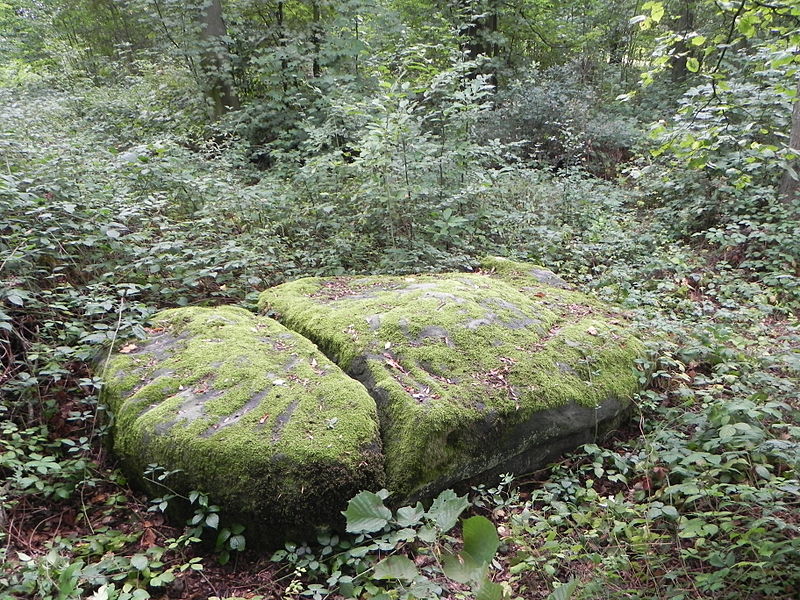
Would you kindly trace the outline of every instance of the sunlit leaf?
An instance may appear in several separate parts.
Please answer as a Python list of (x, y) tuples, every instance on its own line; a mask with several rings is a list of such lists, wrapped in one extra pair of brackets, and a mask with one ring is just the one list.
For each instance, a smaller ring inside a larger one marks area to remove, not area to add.
[(382, 498), (376, 494), (368, 491), (362, 491), (348, 502), (347, 510), (342, 513), (347, 519), (346, 530), (351, 533), (370, 533), (378, 531), (387, 525), (392, 515), (390, 510), (384, 506)]
[(394, 555), (387, 558), (376, 564), (374, 568), (373, 575), (373, 579), (395, 579), (405, 581), (411, 581), (419, 574), (414, 562), (405, 556)]

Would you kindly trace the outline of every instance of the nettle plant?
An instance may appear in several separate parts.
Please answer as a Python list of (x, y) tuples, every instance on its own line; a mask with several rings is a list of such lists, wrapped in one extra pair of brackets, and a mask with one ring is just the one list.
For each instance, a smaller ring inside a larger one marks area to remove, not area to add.
[[(465, 597), (470, 592), (477, 600), (500, 600), (505, 597), (505, 587), (490, 580), (489, 573), (500, 543), (495, 525), (485, 517), (474, 516), (461, 521), (463, 545), (449, 533), (455, 528), (461, 514), (470, 504), (466, 496), (459, 496), (451, 490), (445, 490), (434, 500), (427, 511), (419, 501), (415, 506), (404, 506), (393, 511), (383, 503), (391, 495), (385, 489), (375, 493), (364, 490), (350, 500), (343, 514), (346, 518), (346, 529), (353, 537), (346, 539), (327, 533), (318, 535), (319, 550), (312, 550), (308, 544), (288, 543), (271, 557), (274, 562), (287, 562), (294, 567), (294, 579), (286, 589), (286, 595), (297, 594), (320, 600), (336, 593), (352, 599), (366, 594), (374, 600), (402, 599), (407, 600), (446, 597)], [(323, 579), (325, 583), (304, 584), (301, 580)]]

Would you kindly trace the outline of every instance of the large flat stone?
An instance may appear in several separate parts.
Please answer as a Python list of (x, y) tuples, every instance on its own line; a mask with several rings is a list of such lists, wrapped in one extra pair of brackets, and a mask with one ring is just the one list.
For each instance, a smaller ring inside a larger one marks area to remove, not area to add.
[(480, 272), (405, 276), (305, 278), (263, 292), (259, 306), (292, 330), (315, 342), (332, 360), (371, 392), (380, 416), (387, 486), (403, 498), (424, 496), (463, 481), (476, 480), (508, 469), (522, 472), (542, 466), (562, 452), (592, 440), (603, 431), (615, 425), (624, 414), (639, 383), (634, 361), (644, 353), (643, 345), (628, 331), (624, 317), (608, 306), (572, 290), (554, 274), (537, 266), (489, 258)]
[(305, 278), (265, 291), (260, 298), (261, 309), (281, 322), (234, 307), (173, 309), (157, 314), (148, 339), (114, 355), (107, 366), (104, 399), (115, 415), (113, 446), (128, 474), (140, 481), (148, 463), (182, 471), (168, 483), (177, 491), (204, 490), (232, 517), (246, 522), (273, 540), (310, 532), (314, 526), (336, 522), (348, 500), (360, 490), (388, 487), (399, 501), (432, 495), (445, 488), (485, 480), (503, 471), (526, 472), (537, 468), (616, 425), (625, 414), (639, 383), (635, 360), (645, 353), (642, 344), (630, 334), (623, 314), (574, 290), (552, 273), (534, 265), (489, 258), (480, 271), (412, 276)]

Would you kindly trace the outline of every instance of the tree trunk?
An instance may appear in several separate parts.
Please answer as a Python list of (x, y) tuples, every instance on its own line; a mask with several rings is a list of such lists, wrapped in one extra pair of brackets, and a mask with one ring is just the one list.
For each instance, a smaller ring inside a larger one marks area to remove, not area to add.
[(201, 31), (201, 36), (203, 43), (203, 54), (202, 65), (206, 91), (212, 105), (214, 119), (218, 118), (229, 110), (235, 110), (239, 108), (239, 101), (233, 86), (232, 69), (228, 52), (223, 39), (227, 33), (226, 25), (223, 19), (221, 0), (211, 0), (210, 4), (202, 14)]
[[(671, 77), (673, 82), (678, 83), (682, 83), (687, 79), (689, 71), (688, 72), (687, 64), (690, 53), (690, 47), (684, 40), (677, 42), (674, 48), (674, 56), (671, 67)], [(694, 29), (694, 13), (692, 4), (692, 0), (684, 0), (682, 4), (681, 11), (677, 25), (678, 32), (684, 37)]]
[(628, 39), (630, 30), (629, 19), (624, 3), (616, 1), (611, 4), (610, 8), (612, 11), (612, 22), (607, 40), (608, 56), (608, 63), (611, 65), (624, 65), (626, 51), (628, 47)]
[[(462, 47), (470, 60), (475, 60), (478, 56), (483, 55), (491, 59), (496, 57), (499, 53), (499, 47), (491, 38), (498, 30), (498, 0), (458, 0), (459, 15), (464, 21), (462, 28), (465, 37), (465, 41)], [(497, 84), (497, 74), (493, 66), (490, 71), (480, 70), (470, 73), (473, 78), (480, 74), (487, 74), (489, 78), (489, 83), (496, 88)]]
[[(782, 178), (779, 189), (779, 196), (783, 202), (789, 206), (796, 213), (800, 212), (800, 206), (797, 205), (800, 182), (797, 177), (800, 177), (800, 159), (796, 158), (790, 162), (790, 164)], [(798, 80), (795, 99), (793, 106), (789, 146), (791, 152), (796, 155), (800, 155), (800, 80)]]
[(312, 0), (312, 25), (311, 38), (313, 49), (312, 76), (315, 78), (321, 77), (320, 54), (322, 38), (321, 10), (320, 12), (319, 0)]

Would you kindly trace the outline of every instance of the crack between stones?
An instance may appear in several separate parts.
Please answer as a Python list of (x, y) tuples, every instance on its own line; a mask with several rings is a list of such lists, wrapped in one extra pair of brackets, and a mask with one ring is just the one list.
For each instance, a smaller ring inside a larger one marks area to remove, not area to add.
[[(389, 400), (386, 393), (381, 393), (376, 387), (376, 381), (366, 364), (370, 357), (358, 356), (346, 370), (339, 363), (333, 351), (327, 348), (325, 344), (321, 344), (276, 316), (268, 317), (274, 319), (290, 331), (311, 343), (347, 377), (361, 384), (365, 389), (375, 404), (378, 417), (379, 430), (382, 449), (381, 455), (385, 446), (388, 424), (387, 407)], [(558, 315), (556, 319), (542, 336), (530, 348), (529, 352), (538, 352), (557, 336), (566, 320), (564, 315)]]
[(386, 439), (387, 418), (385, 408), (389, 398), (383, 397), (375, 388), (375, 379), (369, 372), (366, 364), (366, 360), (360, 357), (356, 358), (350, 368), (346, 369), (341, 366), (333, 353), (320, 344), (277, 317), (267, 317), (274, 319), (290, 331), (311, 343), (347, 377), (361, 384), (375, 403), (378, 421), (381, 444), (381, 455), (383, 456), (383, 449)]

